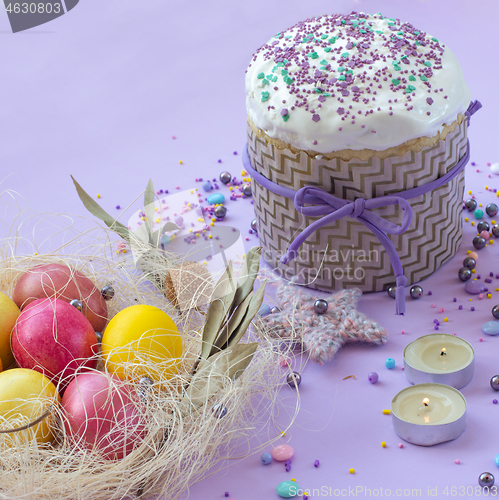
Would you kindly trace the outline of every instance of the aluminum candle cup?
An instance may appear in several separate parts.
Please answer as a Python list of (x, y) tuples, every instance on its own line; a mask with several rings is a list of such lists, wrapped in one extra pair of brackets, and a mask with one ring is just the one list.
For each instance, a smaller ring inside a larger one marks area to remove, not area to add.
[(457, 389), (464, 387), (472, 380), (474, 372), (474, 350), (468, 342), (456, 336), (445, 334), (431, 334), (420, 337), (405, 347), (404, 352), (404, 372), (407, 379), (411, 384), (428, 383), (437, 383), (449, 385)]
[(399, 437), (408, 442), (422, 446), (431, 446), (455, 439), (461, 435), (465, 428), (466, 422), (466, 401), (463, 395), (457, 390), (447, 385), (428, 383), (408, 387), (399, 392), (392, 400), (391, 405), (392, 422), (395, 430)]

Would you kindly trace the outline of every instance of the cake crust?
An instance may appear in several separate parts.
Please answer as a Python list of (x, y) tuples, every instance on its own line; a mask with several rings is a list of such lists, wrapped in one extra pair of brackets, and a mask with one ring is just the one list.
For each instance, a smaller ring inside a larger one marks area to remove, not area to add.
[(383, 159), (394, 156), (404, 156), (408, 151), (419, 152), (425, 148), (432, 147), (438, 142), (445, 139), (449, 133), (453, 133), (458, 125), (461, 124), (465, 116), (460, 113), (456, 120), (449, 125), (444, 124), (442, 130), (432, 137), (421, 137), (407, 141), (399, 146), (392, 147), (382, 151), (378, 151), (369, 149), (357, 150), (348, 149), (324, 153), (312, 150), (301, 150), (288, 143), (276, 138), (269, 137), (266, 133), (257, 127), (247, 115), (247, 122), (257, 137), (276, 147), (281, 150), (288, 149), (295, 154), (303, 152), (312, 158), (323, 158), (329, 160), (338, 158), (344, 161), (349, 161), (353, 159), (357, 159), (365, 161), (372, 157)]

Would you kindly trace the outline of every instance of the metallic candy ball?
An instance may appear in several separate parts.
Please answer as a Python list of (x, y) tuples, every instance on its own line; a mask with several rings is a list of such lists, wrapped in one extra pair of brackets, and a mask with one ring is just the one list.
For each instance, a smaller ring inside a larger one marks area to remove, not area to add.
[(491, 388), (495, 390), (495, 391), (499, 391), (499, 375), (496, 375), (491, 378), (490, 383)]
[(226, 171), (225, 171), (221, 173), (219, 177), (220, 181), (224, 184), (228, 184), (231, 181), (232, 177), (230, 173)]
[(473, 245), (475, 248), (479, 250), (485, 247), (486, 245), (486, 239), (481, 236), (476, 236), (473, 240)]
[(396, 291), (397, 287), (396, 285), (392, 285), (387, 288), (387, 292), (390, 297), (394, 299), (396, 298)]
[(417, 299), (421, 298), (423, 294), (423, 290), (421, 286), (417, 285), (415, 285), (410, 288), (410, 294), (413, 299)]
[(256, 219), (253, 219), (251, 222), (251, 228), (254, 232), (258, 232), (257, 223)]
[(470, 280), (472, 276), (472, 272), (470, 268), (466, 267), (463, 267), (459, 269), (458, 274), (459, 279), (464, 282), (464, 281), (468, 281)]
[(140, 385), (148, 388), (148, 387), (153, 385), (154, 384), (153, 380), (150, 377), (144, 376), (140, 378), (139, 383)]
[(492, 309), (492, 311), (491, 311), (494, 318), (499, 319), (499, 305), (495, 305)]
[(242, 191), (244, 195), (249, 197), (253, 195), (252, 194), (251, 185), (246, 183), (242, 185)]
[(154, 383), (152, 379), (146, 376), (144, 376), (140, 378), (138, 392), (141, 399), (146, 403), (147, 403), (147, 394), (150, 388), (153, 384)]
[(100, 344), (102, 343), (102, 339), (103, 335), (101, 332), (95, 332), (97, 338), (97, 342)]
[(314, 304), (314, 310), (316, 314), (323, 314), (327, 312), (328, 308), (328, 302), (323, 299), (317, 299)]
[(490, 224), (486, 221), (481, 221), (481, 222), (477, 224), (477, 230), (480, 234), (483, 231), (490, 231)]
[(108, 301), (114, 298), (115, 292), (114, 288), (110, 285), (106, 285), (101, 289), (101, 293), (103, 297), (106, 301)]
[(499, 210), (499, 208), (496, 204), (492, 203), (491, 203), (486, 206), (486, 213), (490, 216), (492, 217), (498, 214)]
[(286, 380), (287, 384), (291, 387), (293, 388), (297, 388), (301, 383), (302, 378), (300, 374), (297, 372), (293, 372), (289, 374), (288, 373)]
[(490, 488), (494, 485), (495, 479), (493, 475), (489, 472), (485, 472), (479, 475), (478, 482), (481, 487), (486, 487)]
[(227, 415), (227, 409), (225, 406), (218, 403), (213, 406), (212, 411), (215, 417), (220, 419)]
[(492, 226), (491, 233), (492, 231), (493, 236), (498, 237), (499, 235), (499, 226), (498, 224), (494, 224), (496, 225)]
[(77, 299), (74, 299), (70, 301), (70, 305), (71, 305), (80, 311), (82, 311), (82, 303), (81, 301)]
[(219, 205), (215, 207), (214, 212), (215, 217), (222, 219), (226, 216), (227, 212), (227, 208), (226, 207), (222, 205)]
[(277, 307), (277, 306), (273, 306), (275, 307), (272, 307), (270, 313), (273, 314), (281, 312), (280, 308)]
[(463, 261), (463, 266), (469, 269), (474, 269), (476, 266), (476, 261), (474, 258), (470, 257), (466, 257)]
[(471, 212), (472, 211), (473, 211), (476, 209), (478, 205), (476, 200), (472, 199), (468, 199), (467, 201), (466, 199), (465, 205), (466, 209)]

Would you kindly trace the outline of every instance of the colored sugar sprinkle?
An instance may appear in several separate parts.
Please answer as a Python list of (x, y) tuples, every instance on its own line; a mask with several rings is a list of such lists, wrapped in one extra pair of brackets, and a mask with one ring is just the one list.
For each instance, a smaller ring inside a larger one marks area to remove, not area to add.
[[(437, 39), (397, 19), (384, 18), (381, 14), (371, 15), (353, 12), (346, 15), (321, 16), (300, 22), (257, 50), (253, 57), (254, 62), (261, 53), (264, 60), (274, 64), (270, 74), (259, 72), (256, 76), (260, 88), (275, 82), (277, 91), (280, 87), (279, 83), (284, 83), (290, 92), (289, 112), (281, 115), (284, 122), (291, 116), (294, 109), (303, 108), (313, 116), (313, 121), (318, 122), (316, 94), (327, 94), (342, 103), (347, 99), (346, 107), (353, 116), (359, 109), (358, 103), (364, 106), (376, 101), (377, 89), (387, 89), (397, 97), (410, 101), (410, 95), (422, 88), (426, 91), (444, 92), (444, 89), (432, 89), (433, 75), (442, 69), (442, 59), (445, 49)], [(384, 108), (376, 103), (371, 111), (386, 112)], [(261, 93), (261, 102), (268, 102), (269, 94)], [(379, 44), (388, 50), (381, 53), (376, 49)], [(426, 104), (431, 107), (433, 100), (426, 97)], [(327, 106), (329, 102), (321, 100), (319, 106)], [(414, 106), (409, 105), (404, 108), (408, 111), (414, 110)], [(397, 78), (393, 76), (393, 71), (401, 73)], [(407, 82), (418, 82), (418, 87)], [(268, 108), (278, 111), (273, 105)], [(392, 100), (388, 99), (387, 108)], [(430, 115), (430, 110), (423, 110)], [(388, 114), (393, 115), (391, 108)]]

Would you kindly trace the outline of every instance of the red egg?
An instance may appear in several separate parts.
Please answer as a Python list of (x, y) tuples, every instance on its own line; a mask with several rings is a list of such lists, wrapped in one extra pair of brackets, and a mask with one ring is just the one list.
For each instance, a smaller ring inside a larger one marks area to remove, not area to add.
[(13, 295), (13, 300), (20, 309), (24, 308), (36, 299), (49, 298), (56, 298), (69, 302), (74, 299), (80, 300), (82, 304), (82, 311), (92, 325), (95, 331), (103, 332), (107, 321), (107, 305), (100, 291), (92, 281), (83, 274), (63, 264), (52, 263), (31, 268), (20, 277), (16, 284)]
[(22, 368), (34, 369), (49, 377), (56, 386), (60, 380), (65, 380), (74, 373), (80, 367), (96, 368), (97, 360), (94, 352), (97, 341), (95, 332), (91, 324), (80, 311), (63, 300), (55, 299), (38, 299), (23, 309), (17, 320), (12, 333), (12, 350), (18, 366)]
[(133, 386), (127, 382), (123, 382), (116, 377), (99, 372), (89, 372), (77, 375), (65, 390), (61, 405), (65, 416), (64, 423), (66, 431), (76, 447), (97, 451), (105, 458), (109, 460), (120, 460), (131, 453), (142, 441), (146, 434), (146, 427), (144, 419), (139, 410), (140, 402)]

